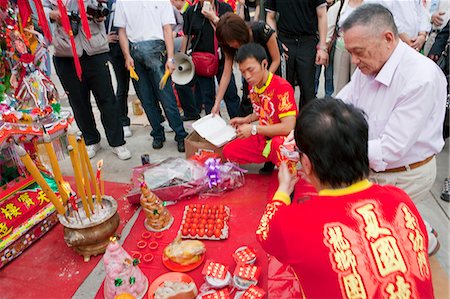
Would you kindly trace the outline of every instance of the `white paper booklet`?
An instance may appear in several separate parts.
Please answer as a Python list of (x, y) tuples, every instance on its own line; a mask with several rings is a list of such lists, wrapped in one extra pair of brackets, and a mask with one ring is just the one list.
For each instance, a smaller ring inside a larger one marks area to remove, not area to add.
[(192, 126), (197, 133), (211, 143), (217, 147), (220, 147), (232, 140), (236, 137), (235, 129), (231, 126), (226, 124), (225, 120), (218, 115), (212, 117), (212, 113), (194, 122)]

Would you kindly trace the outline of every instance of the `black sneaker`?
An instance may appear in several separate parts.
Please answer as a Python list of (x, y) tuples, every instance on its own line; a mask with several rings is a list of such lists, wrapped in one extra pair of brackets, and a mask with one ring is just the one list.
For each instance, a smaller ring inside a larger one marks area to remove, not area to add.
[(200, 116), (199, 115), (195, 116), (188, 116), (184, 115), (183, 117), (182, 115), (182, 121), (189, 121), (196, 120), (200, 119)]
[(271, 175), (275, 167), (275, 165), (271, 162), (265, 162), (264, 166), (260, 169), (259, 170), (259, 174), (262, 175)]
[(185, 148), (184, 139), (183, 140), (177, 141), (177, 146), (178, 152), (182, 153), (185, 152)]
[(163, 144), (165, 140), (154, 139), (152, 143), (153, 150), (154, 149), (161, 149), (163, 146)]
[(444, 183), (442, 188), (442, 192), (440, 198), (445, 201), (448, 202), (450, 202), (450, 178), (445, 178)]

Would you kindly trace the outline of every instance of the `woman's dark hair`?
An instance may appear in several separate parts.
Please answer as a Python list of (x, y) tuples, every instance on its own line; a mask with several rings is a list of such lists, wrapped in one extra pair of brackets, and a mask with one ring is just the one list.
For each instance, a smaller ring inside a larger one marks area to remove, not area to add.
[(340, 188), (359, 181), (367, 177), (369, 173), (368, 146), (368, 125), (366, 121), (364, 112), (352, 105), (345, 104), (342, 100), (330, 97), (315, 99), (303, 107), (297, 119), (294, 135), (298, 148), (309, 157), (314, 171), (321, 183), (330, 185), (333, 188)]
[(233, 48), (228, 45), (228, 42), (237, 41), (241, 45), (245, 44), (250, 42), (251, 40), (249, 29), (245, 22), (242, 18), (235, 14), (230, 12), (228, 12), (221, 16), (216, 28), (216, 35), (218, 42), (221, 47), (223, 51), (232, 56), (236, 53), (236, 49)]
[(260, 44), (254, 43), (249, 43), (242, 45), (238, 50), (235, 56), (236, 63), (240, 63), (249, 58), (255, 58), (260, 64), (263, 60), (267, 60), (267, 55), (265, 50)]

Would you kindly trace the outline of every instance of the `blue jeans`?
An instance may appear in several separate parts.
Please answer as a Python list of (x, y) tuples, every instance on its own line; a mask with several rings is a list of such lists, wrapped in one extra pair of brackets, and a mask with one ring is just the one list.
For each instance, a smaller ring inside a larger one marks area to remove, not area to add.
[[(216, 94), (214, 77), (203, 77), (195, 75), (193, 80), (189, 83), (183, 86), (181, 85), (176, 85), (177, 92), (178, 92), (181, 105), (184, 111), (184, 116), (198, 116), (202, 109), (202, 103), (204, 106), (206, 115), (210, 114), (213, 106), (214, 106), (215, 94)], [(240, 99), (237, 93), (237, 91), (234, 74), (232, 74), (231, 79), (224, 96), (224, 99), (230, 119), (238, 116), (239, 112)], [(219, 63), (218, 73), (216, 76), (218, 81), (220, 81), (223, 71), (223, 61)], [(193, 95), (192, 88), (194, 86), (194, 93)]]
[[(230, 81), (228, 86), (224, 95), (224, 99), (226, 106), (230, 119), (239, 116), (240, 99), (238, 95), (237, 90), (234, 74), (232, 72)], [(219, 67), (217, 77), (218, 82), (220, 82), (223, 73), (224, 65), (224, 59), (220, 61), (219, 62)]]
[(145, 42), (130, 43), (130, 53), (134, 60), (135, 70), (139, 77), (139, 81), (136, 81), (136, 86), (139, 91), (139, 97), (142, 103), (143, 108), (152, 127), (151, 136), (156, 140), (165, 140), (164, 129), (160, 123), (161, 118), (161, 114), (158, 109), (158, 99), (161, 102), (170, 126), (176, 134), (175, 141), (182, 141), (187, 135), (182, 122), (172, 87), (172, 82), (170, 76), (163, 90), (159, 90), (159, 83), (165, 72), (166, 52), (164, 40), (150, 40)]
[[(215, 94), (215, 85), (213, 77), (208, 78), (195, 75), (192, 81), (185, 85), (175, 85), (177, 90), (182, 108), (186, 117), (198, 117), (202, 110), (203, 105), (205, 109), (205, 114), (210, 114), (211, 111), (214, 104)], [(194, 87), (194, 91), (192, 90)]]
[[(333, 72), (333, 64), (332, 60), (326, 68), (325, 66), (325, 94), (326, 96), (330, 96), (332, 95), (334, 91)], [(322, 65), (317, 65), (316, 67), (315, 80), (315, 90), (316, 96), (318, 90), (319, 84), (319, 80), (322, 69)]]

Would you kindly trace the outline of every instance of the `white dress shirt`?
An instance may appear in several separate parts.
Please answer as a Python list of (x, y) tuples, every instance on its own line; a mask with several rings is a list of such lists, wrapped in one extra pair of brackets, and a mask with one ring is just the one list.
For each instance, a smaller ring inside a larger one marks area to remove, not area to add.
[(421, 161), (441, 151), (444, 144), (443, 135), (443, 125), (447, 93), (446, 88), (447, 83), (444, 75), (434, 62), (416, 51), (400, 40), (399, 43), (390, 57), (376, 76), (366, 76), (357, 68), (350, 81), (339, 93), (337, 97), (361, 109), (366, 113), (369, 126), (369, 157), (370, 167), (376, 171), (382, 171)]
[(422, 0), (365, 0), (363, 4), (372, 3), (378, 3), (384, 6), (390, 10), (393, 15), (396, 26), (397, 25), (399, 34), (406, 33), (411, 38), (417, 37), (419, 32), (430, 32), (431, 26), (428, 13), (426, 9), (422, 4)]
[(170, 0), (117, 0), (114, 22), (115, 27), (125, 28), (128, 39), (132, 42), (138, 42), (150, 40), (164, 40), (163, 27), (164, 25), (169, 24), (173, 25), (176, 24), (172, 6)]

